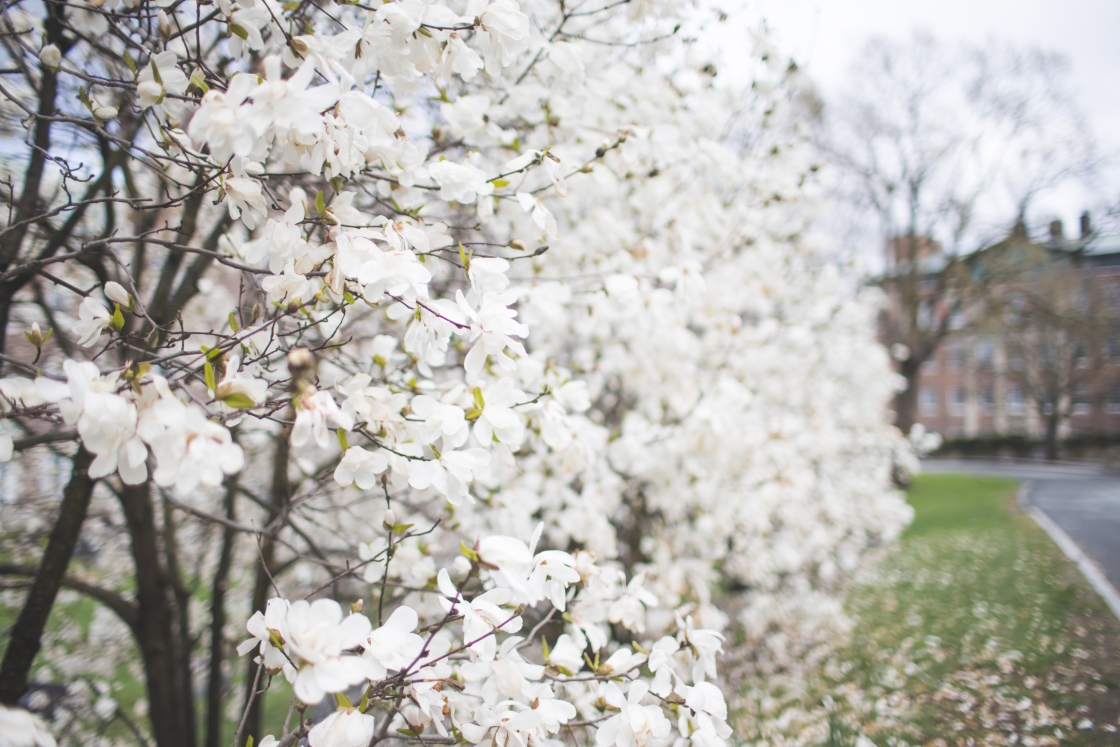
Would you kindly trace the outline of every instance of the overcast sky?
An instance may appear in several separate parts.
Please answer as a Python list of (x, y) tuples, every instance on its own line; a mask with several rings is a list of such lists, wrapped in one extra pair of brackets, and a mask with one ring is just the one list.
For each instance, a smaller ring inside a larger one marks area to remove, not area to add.
[[(916, 29), (924, 29), (945, 40), (982, 42), (993, 37), (1020, 46), (1035, 46), (1064, 54), (1071, 61), (1073, 94), (1089, 118), (1102, 150), (1120, 154), (1120, 0), (746, 0), (748, 19), (765, 18), (777, 43), (817, 80), (825, 97), (842, 85), (849, 65), (870, 35), (878, 34), (904, 40)], [(1073, 227), (1087, 197), (1067, 190), (1040, 202), (1038, 212), (1054, 213)], [(1104, 177), (1106, 195), (1098, 195), (1097, 202), (1120, 197), (1120, 161)]]

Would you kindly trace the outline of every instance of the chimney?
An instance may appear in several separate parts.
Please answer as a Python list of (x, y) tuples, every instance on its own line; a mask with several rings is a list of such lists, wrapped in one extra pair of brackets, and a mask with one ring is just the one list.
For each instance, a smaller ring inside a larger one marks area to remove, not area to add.
[(1080, 230), (1081, 238), (1083, 239), (1088, 237), (1092, 231), (1090, 213), (1086, 211), (1080, 215)]
[(1049, 230), (1051, 240), (1056, 243), (1062, 241), (1063, 237), (1063, 224), (1061, 220), (1051, 220)]

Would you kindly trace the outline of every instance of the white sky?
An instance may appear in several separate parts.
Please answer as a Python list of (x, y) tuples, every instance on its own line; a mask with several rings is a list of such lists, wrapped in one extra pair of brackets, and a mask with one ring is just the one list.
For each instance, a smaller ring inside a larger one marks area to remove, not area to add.
[[(870, 35), (877, 34), (905, 40), (915, 28), (927, 30), (943, 40), (980, 42), (994, 38), (1023, 47), (1034, 46), (1062, 53), (1071, 61), (1071, 92), (1087, 114), (1103, 153), (1120, 153), (1120, 0), (745, 0), (747, 18), (765, 18), (779, 47), (791, 55), (816, 79), (826, 99), (842, 84), (850, 63)], [(1068, 189), (1040, 201), (1035, 212), (1035, 220), (1053, 215), (1064, 219), (1069, 234), (1089, 197)], [(1120, 195), (1120, 159), (1116, 159), (1102, 179), (1103, 192), (1091, 202), (1115, 202)]]

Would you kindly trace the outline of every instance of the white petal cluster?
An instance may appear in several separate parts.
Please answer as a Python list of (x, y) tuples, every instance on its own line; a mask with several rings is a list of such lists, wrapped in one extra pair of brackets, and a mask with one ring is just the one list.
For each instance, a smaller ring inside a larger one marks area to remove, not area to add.
[[(73, 431), (94, 460), (89, 475), (119, 484), (153, 483), (193, 497), (183, 534), (204, 570), (216, 564), (213, 526), (259, 532), (260, 546), (238, 556), (231, 589), (251, 587), (268, 543), (276, 554), (275, 598), (250, 618), (240, 652), (289, 682), (301, 704), (337, 703), (306, 735), (312, 747), (357, 747), (381, 734), (436, 736), (494, 747), (556, 745), (560, 739), (618, 747), (723, 747), (732, 739), (716, 666), (731, 625), (779, 667), (797, 658), (799, 632), (833, 613), (827, 601), (867, 547), (897, 535), (909, 513), (890, 483), (892, 460), (908, 447), (883, 420), (894, 379), (873, 334), (877, 300), (838, 271), (813, 223), (821, 202), (805, 141), (813, 123), (812, 92), (794, 68), (761, 37), (749, 95), (726, 88), (702, 42), (707, 11), (655, 0), (570, 7), (542, 0), (398, 0), (330, 5), (252, 0), (167, 4), (138, 17), (134, 0), (66, 10), (119, 55), (109, 66), (83, 38), (62, 58), (38, 42), (41, 65), (124, 71), (110, 92), (128, 115), (107, 122), (108, 93), (84, 87), (96, 126), (114, 134), (135, 120), (142, 202), (162, 201), (134, 225), (151, 229), (142, 240), (100, 223), (87, 225), (87, 250), (144, 243), (166, 266), (106, 261), (121, 282), (104, 282), (104, 299), (67, 295), (58, 312), (85, 362), (46, 352), (42, 377), (0, 379), (0, 458), (11, 458), (36, 420)], [(161, 271), (191, 299), (157, 322), (166, 297)], [(222, 518), (222, 492), (237, 504), (237, 518)], [(726, 600), (712, 597), (720, 588), (749, 589)]]

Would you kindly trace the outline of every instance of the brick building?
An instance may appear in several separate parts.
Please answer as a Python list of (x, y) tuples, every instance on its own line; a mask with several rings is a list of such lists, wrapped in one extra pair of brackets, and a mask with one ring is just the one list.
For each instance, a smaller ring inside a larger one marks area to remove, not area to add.
[[(951, 331), (920, 370), (915, 421), (947, 438), (970, 438), (993, 435), (1020, 435), (1035, 439), (1043, 438), (1045, 426), (1034, 402), (1016, 381), (1022, 363), (1009, 353), (1011, 346), (996, 333), (985, 333), (975, 317), (983, 313), (983, 308), (961, 311), (949, 322)], [(1032, 253), (1067, 262), (1077, 269), (1079, 280), (1120, 316), (1120, 235), (1103, 235), (1092, 230), (1087, 213), (1081, 218), (1081, 230), (1076, 238), (1065, 238), (1060, 220), (1051, 223), (1049, 236), (1042, 243), (1030, 240), (1021, 222), (1008, 238), (982, 251), (1001, 252), (1013, 262), (1026, 262)], [(1072, 396), (1072, 413), (1061, 429), (1060, 437), (1091, 434), (1120, 435), (1120, 327), (1109, 331), (1103, 345), (1103, 365), (1087, 385), (1077, 387)], [(930, 240), (922, 254), (922, 274), (935, 279), (940, 248)], [(888, 264), (895, 264), (896, 248), (888, 245)], [(999, 293), (998, 285), (990, 292)]]

